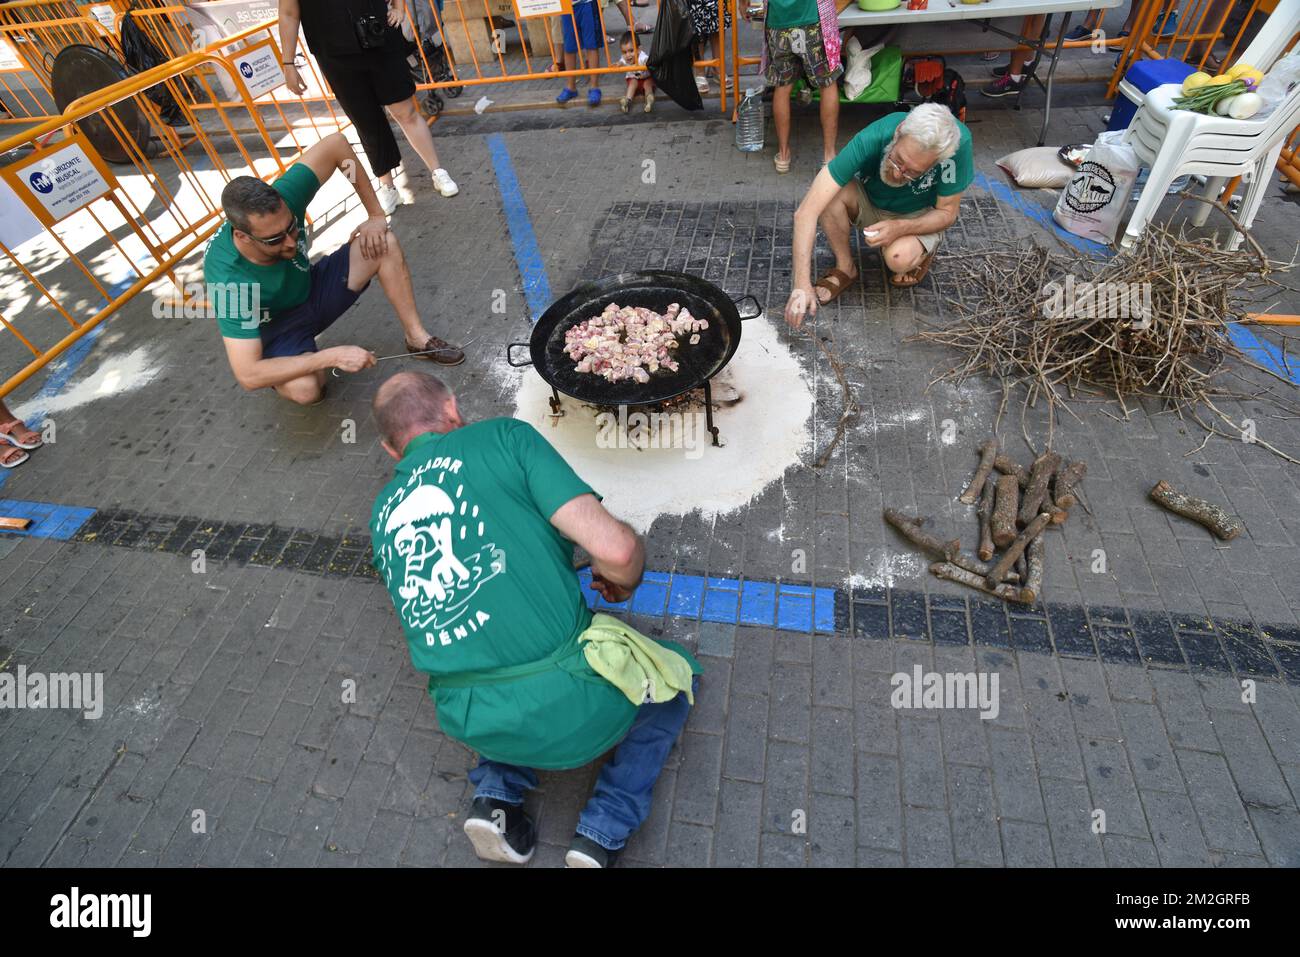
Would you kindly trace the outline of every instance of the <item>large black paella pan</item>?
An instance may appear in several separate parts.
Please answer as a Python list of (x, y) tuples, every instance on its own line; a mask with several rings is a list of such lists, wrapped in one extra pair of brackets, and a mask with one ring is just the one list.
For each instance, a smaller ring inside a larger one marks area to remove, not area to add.
[[(752, 295), (733, 299), (715, 285), (696, 276), (664, 270), (651, 270), (610, 276), (583, 283), (553, 303), (534, 325), (529, 343), (513, 342), (507, 348), (507, 360), (513, 367), (532, 365), (553, 391), (552, 410), (560, 413), (559, 392), (598, 406), (644, 406), (663, 402), (698, 388), (704, 389), (706, 417), (715, 445), (718, 433), (712, 422), (710, 380), (723, 369), (735, 353), (741, 339), (741, 322), (759, 315), (763, 308)], [(576, 324), (600, 314), (609, 303), (664, 311), (675, 302), (709, 323), (696, 345), (683, 345), (673, 354), (679, 365), (677, 372), (661, 369), (642, 384), (630, 379), (611, 382), (596, 374), (577, 372), (574, 361), (564, 352), (565, 333)], [(530, 359), (516, 361), (514, 349), (528, 347)], [(738, 307), (747, 301), (753, 304), (754, 312), (741, 316)]]

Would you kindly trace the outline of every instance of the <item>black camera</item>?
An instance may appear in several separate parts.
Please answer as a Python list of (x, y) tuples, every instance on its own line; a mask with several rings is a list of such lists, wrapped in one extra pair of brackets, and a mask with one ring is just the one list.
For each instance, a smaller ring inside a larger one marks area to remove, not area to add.
[(358, 15), (354, 21), (354, 27), (360, 47), (367, 50), (384, 48), (385, 43), (387, 24), (385, 16), (373, 15)]

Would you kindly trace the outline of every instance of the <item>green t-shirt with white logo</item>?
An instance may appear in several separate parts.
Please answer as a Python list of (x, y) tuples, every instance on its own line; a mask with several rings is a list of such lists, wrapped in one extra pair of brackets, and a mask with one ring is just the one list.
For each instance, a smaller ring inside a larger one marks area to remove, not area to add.
[[(272, 184), (293, 214), (299, 226), (296, 254), (293, 259), (266, 265), (255, 264), (241, 255), (235, 247), (230, 224), (225, 222), (213, 236), (204, 255), (204, 273), (209, 303), (223, 337), (245, 339), (258, 338), (264, 328), (269, 333), (280, 314), (305, 302), (310, 294), (311, 284), (305, 211), (321, 184), (310, 167), (297, 162)], [(251, 289), (256, 289), (260, 315), (255, 323), (250, 310)]]
[[(414, 668), (429, 674), (441, 730), (492, 760), (538, 768), (573, 768), (591, 761), (618, 742), (630, 727), (637, 708), (613, 685), (596, 675), (580, 652), (537, 674), (495, 684), (490, 677), (495, 670), (539, 662), (574, 643), (592, 620), (572, 565), (573, 545), (549, 522), (555, 511), (575, 497), (594, 492), (534, 427), (516, 419), (498, 418), (467, 425), (444, 434), (427, 433), (410, 440), (393, 477), (376, 500), (370, 524), (375, 565), (388, 590), (404, 630)], [(452, 677), (470, 686), (441, 687), (438, 679)]]
[(844, 187), (855, 176), (862, 184), (872, 204), (879, 209), (900, 213), (908, 213), (935, 207), (937, 197), (956, 195), (966, 190), (974, 179), (972, 140), (969, 129), (957, 120), (960, 138), (957, 150), (951, 158), (941, 162), (911, 182), (897, 187), (885, 183), (880, 175), (880, 166), (898, 125), (907, 116), (907, 112), (896, 112), (874, 121), (853, 137), (828, 165), (828, 169), (836, 184)]

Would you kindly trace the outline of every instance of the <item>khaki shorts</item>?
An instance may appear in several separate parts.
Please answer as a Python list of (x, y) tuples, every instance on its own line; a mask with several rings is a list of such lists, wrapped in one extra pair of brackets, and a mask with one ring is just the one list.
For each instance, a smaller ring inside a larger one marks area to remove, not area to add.
[[(908, 219), (919, 217), (931, 211), (926, 209), (905, 213), (879, 209), (872, 204), (861, 181), (854, 177), (858, 195), (858, 213), (853, 225), (859, 228), (865, 228), (884, 219), (891, 219), (895, 218)], [(942, 231), (933, 233), (915, 235), (920, 242), (926, 255), (932, 254), (942, 239)]]

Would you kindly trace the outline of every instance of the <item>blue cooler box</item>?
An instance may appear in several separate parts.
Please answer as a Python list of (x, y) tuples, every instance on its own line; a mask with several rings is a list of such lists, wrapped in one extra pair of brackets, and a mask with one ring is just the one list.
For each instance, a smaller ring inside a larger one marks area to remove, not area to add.
[[(1195, 68), (1179, 60), (1169, 59), (1140, 60), (1131, 66), (1125, 75), (1124, 81), (1143, 94), (1159, 86), (1172, 83), (1180, 84), (1189, 75), (1196, 72)], [(1107, 128), (1109, 132), (1128, 128), (1139, 106), (1121, 92), (1117, 95)]]

